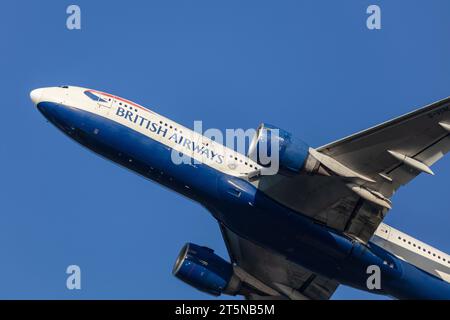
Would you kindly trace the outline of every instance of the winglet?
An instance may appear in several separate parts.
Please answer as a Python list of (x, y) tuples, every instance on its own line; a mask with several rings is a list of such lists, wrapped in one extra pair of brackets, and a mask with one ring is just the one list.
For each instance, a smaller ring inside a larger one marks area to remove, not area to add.
[(421, 171), (429, 174), (434, 175), (434, 172), (425, 164), (417, 160), (400, 153), (395, 151), (387, 150), (392, 156), (401, 161), (405, 164), (419, 171)]

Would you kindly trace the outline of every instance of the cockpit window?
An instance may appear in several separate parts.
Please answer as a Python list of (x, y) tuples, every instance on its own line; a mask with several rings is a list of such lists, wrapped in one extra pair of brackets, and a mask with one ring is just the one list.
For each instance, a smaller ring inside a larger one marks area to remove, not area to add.
[(62, 88), (67, 89), (70, 87), (66, 85), (62, 85), (62, 86), (59, 87)]
[(104, 100), (98, 96), (89, 91), (84, 91), (84, 94), (87, 96), (91, 99), (95, 101), (106, 102), (106, 100)]

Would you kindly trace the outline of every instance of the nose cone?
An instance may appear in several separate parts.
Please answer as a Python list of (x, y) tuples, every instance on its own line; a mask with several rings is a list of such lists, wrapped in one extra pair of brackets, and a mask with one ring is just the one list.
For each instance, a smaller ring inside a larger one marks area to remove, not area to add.
[(30, 97), (33, 102), (33, 103), (37, 105), (41, 100), (42, 94), (43, 89), (41, 88), (33, 90), (30, 93)]

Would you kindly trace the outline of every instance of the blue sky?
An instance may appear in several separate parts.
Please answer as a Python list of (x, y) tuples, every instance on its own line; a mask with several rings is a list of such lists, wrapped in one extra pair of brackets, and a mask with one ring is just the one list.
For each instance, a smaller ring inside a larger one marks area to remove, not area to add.
[[(215, 221), (202, 207), (88, 152), (61, 134), (40, 115), (29, 99), (29, 90), (39, 87), (68, 84), (94, 88), (119, 95), (144, 105), (191, 128), (194, 120), (203, 120), (203, 128), (253, 128), (265, 120), (285, 129), (314, 146), (319, 146), (450, 95), (450, 3), (446, 1), (229, 1), (142, 1), (75, 1), (81, 8), (82, 30), (66, 30), (67, 1), (8, 1), (3, 3), (0, 24), (0, 82), (2, 95), (0, 125), (0, 298), (115, 299), (210, 299), (171, 276), (172, 265), (182, 245), (188, 241), (209, 246), (226, 258), (227, 254)], [(450, 203), (448, 199), (449, 161), (447, 157), (434, 166), (435, 177), (422, 175), (395, 196), (393, 208), (385, 222), (446, 252), (450, 252)], [(71, 264), (80, 265), (82, 273), (82, 291), (67, 291), (65, 268)], [(366, 28), (366, 7), (377, 3), (382, 9), (382, 30), (371, 31)], [(350, 288), (340, 287), (334, 295), (336, 299), (379, 298)]]

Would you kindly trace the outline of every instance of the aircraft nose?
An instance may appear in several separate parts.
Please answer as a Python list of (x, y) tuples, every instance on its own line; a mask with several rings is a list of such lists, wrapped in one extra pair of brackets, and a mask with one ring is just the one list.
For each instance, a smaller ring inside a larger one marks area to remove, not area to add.
[(35, 89), (30, 92), (30, 97), (34, 104), (38, 104), (40, 101), (42, 94), (43, 89), (39, 88), (40, 89)]

